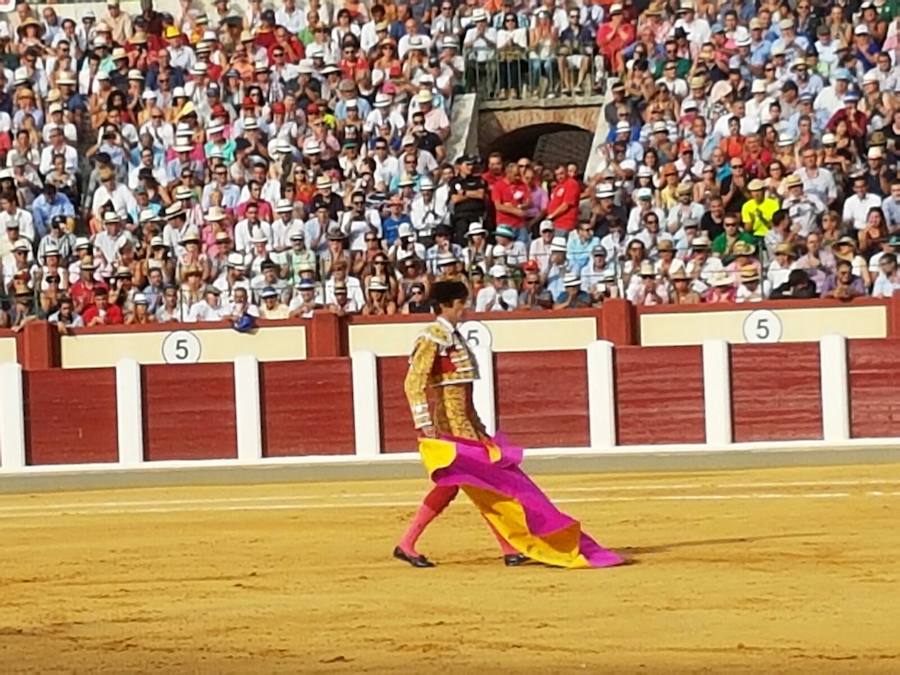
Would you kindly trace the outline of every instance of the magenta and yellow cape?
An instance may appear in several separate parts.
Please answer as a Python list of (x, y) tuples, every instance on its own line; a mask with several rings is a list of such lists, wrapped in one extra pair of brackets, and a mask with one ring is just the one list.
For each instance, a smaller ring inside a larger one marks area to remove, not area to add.
[(622, 564), (626, 561), (615, 553), (603, 548), (582, 530), (579, 522), (558, 510), (544, 493), (520, 468), (523, 455), (522, 448), (508, 444), (504, 436), (499, 434), (486, 443), (444, 435), (440, 439), (420, 438), (419, 451), (431, 479), (438, 485), (461, 487), (499, 534), (517, 550), (533, 560), (550, 565), (568, 568), (607, 567)]

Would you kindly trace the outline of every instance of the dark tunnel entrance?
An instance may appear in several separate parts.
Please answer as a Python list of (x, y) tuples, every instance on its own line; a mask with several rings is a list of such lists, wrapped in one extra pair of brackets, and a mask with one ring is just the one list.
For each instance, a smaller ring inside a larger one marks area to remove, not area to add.
[(545, 123), (526, 126), (504, 134), (482, 149), (483, 157), (492, 152), (500, 152), (506, 160), (514, 160), (523, 156), (531, 158), (547, 166), (553, 166), (559, 163), (576, 162), (580, 171), (584, 170), (590, 150), (593, 134), (579, 127), (562, 123)]

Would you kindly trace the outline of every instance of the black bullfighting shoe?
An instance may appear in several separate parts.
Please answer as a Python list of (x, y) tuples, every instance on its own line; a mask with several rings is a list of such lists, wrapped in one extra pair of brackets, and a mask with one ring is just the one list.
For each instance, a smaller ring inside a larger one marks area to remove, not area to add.
[(397, 559), (409, 563), (412, 567), (423, 568), (433, 567), (436, 565), (430, 561), (423, 555), (412, 556), (403, 551), (398, 545), (393, 551), (393, 557)]
[(523, 554), (519, 553), (520, 554), (504, 555), (504, 562), (505, 566), (509, 567), (513, 567), (520, 566), (524, 564), (529, 561), (529, 558)]

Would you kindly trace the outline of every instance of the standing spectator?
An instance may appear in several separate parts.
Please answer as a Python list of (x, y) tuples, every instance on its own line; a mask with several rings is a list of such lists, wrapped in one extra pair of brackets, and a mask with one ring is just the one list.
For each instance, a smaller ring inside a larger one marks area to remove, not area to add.
[(559, 164), (554, 171), (554, 176), (556, 184), (552, 191), (547, 210), (547, 217), (554, 225), (555, 235), (567, 237), (570, 232), (575, 228), (578, 216), (578, 206), (581, 190), (577, 180), (568, 175), (565, 165)]

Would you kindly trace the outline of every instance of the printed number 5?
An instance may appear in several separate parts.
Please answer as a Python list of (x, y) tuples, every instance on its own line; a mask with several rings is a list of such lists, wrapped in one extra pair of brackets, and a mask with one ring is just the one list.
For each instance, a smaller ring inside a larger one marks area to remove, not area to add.
[(189, 351), (186, 338), (181, 338), (176, 341), (175, 348), (175, 355), (176, 359), (182, 361), (187, 359), (189, 355)]
[(771, 332), (768, 321), (768, 317), (758, 319), (756, 327), (756, 335), (759, 340), (763, 341), (767, 340), (771, 336)]
[(466, 335), (466, 339), (468, 343), (474, 346), (479, 346), (480, 342), (478, 333), (478, 329), (470, 329)]

